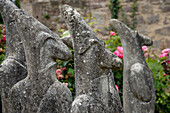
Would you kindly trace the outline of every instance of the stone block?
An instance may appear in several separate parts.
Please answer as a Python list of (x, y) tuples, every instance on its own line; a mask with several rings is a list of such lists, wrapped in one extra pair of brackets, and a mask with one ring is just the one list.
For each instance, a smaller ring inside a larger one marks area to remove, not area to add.
[(123, 7), (123, 11), (126, 12), (132, 12), (133, 10), (131, 6), (125, 6), (127, 7)]
[(163, 12), (170, 12), (170, 5), (168, 4), (166, 5), (162, 5), (161, 8)]
[(170, 36), (170, 26), (167, 26), (156, 30), (155, 31), (156, 34), (167, 36)]
[(169, 21), (168, 17), (165, 17), (163, 23), (164, 24), (168, 24), (169, 22)]
[(159, 14), (155, 15), (156, 14), (153, 14), (147, 18), (147, 23), (150, 24), (157, 23), (159, 20)]
[(142, 6), (141, 7), (141, 12), (144, 14), (148, 14), (153, 13), (153, 9), (151, 5), (149, 5), (146, 3)]
[(144, 24), (139, 26), (138, 25), (137, 29), (139, 32), (145, 35), (148, 35), (149, 31), (148, 33), (148, 25)]
[(145, 21), (143, 17), (144, 16), (138, 16), (137, 19), (137, 24), (144, 24), (145, 22)]

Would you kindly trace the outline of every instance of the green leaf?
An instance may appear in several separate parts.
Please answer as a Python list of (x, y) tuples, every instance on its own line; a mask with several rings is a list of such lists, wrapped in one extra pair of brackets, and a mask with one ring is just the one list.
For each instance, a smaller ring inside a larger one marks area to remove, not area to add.
[(67, 72), (68, 74), (72, 74), (73, 76), (74, 72), (74, 69), (70, 68), (69, 68)]

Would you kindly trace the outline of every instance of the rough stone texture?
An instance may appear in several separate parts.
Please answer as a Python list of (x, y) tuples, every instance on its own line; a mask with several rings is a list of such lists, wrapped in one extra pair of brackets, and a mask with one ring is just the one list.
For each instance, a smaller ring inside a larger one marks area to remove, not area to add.
[(158, 23), (159, 19), (159, 14), (155, 15), (153, 14), (147, 18), (148, 25), (149, 24)]
[(161, 7), (161, 8), (163, 12), (170, 12), (170, 4), (166, 5), (168, 4), (166, 4)]
[(8, 111), (9, 105), (9, 91), (12, 87), (15, 84), (19, 81), (25, 78), (27, 74), (26, 65), (25, 55), (23, 45), (17, 30), (16, 29), (16, 25), (14, 21), (14, 19), (11, 15), (13, 10), (18, 8), (9, 1), (11, 0), (0, 0), (0, 12), (2, 16), (4, 23), (6, 27), (6, 38), (7, 36), (6, 43), (6, 57), (2, 64), (0, 66), (0, 86), (2, 103), (3, 109), (3, 113), (9, 113), (9, 109)]
[(22, 10), (14, 10), (12, 16), (15, 17), (15, 20), (17, 27), (19, 33), (24, 46), (27, 63), (27, 67), (28, 73), (27, 77), (13, 86), (10, 93), (11, 104), (10, 105), (10, 113), (69, 113), (72, 101), (72, 97), (71, 93), (67, 87), (56, 79), (55, 73), (56, 69), (56, 59), (65, 60), (69, 60), (72, 56), (70, 51), (67, 47), (61, 40), (58, 35), (49, 30), (49, 29), (34, 18)]
[(170, 26), (166, 26), (168, 27), (164, 27), (160, 29), (155, 30), (155, 33), (161, 35), (166, 36), (170, 36)]
[[(167, 26), (170, 26), (170, 11), (167, 10), (169, 10), (170, 2), (169, 0), (137, 0), (137, 4), (138, 10), (136, 13), (136, 17), (138, 21), (137, 26), (137, 30), (141, 33), (147, 35), (145, 36), (151, 37), (154, 42), (160, 41), (159, 42), (160, 47), (157, 47), (153, 46), (152, 48), (157, 50), (156, 54), (158, 55), (160, 54), (162, 49), (166, 48), (170, 48), (168, 43), (166, 40), (170, 41), (170, 37), (168, 36), (163, 36), (155, 33), (156, 28), (157, 29), (161, 29), (165, 26), (165, 22)], [(33, 16), (37, 18), (37, 14), (38, 16), (38, 20), (46, 25), (52, 30), (56, 32), (58, 30), (56, 29), (61, 29), (66, 28), (66, 26), (63, 22), (62, 18), (59, 15), (58, 5), (60, 0), (33, 0), (32, 5), (32, 7), (30, 3), (30, 0), (21, 0), (21, 6), (22, 8), (27, 10), (30, 12), (32, 8), (32, 12)], [(92, 13), (96, 18), (97, 22), (97, 24), (94, 29), (98, 29), (100, 30), (101, 27), (106, 27), (109, 25), (109, 21), (111, 18), (111, 14), (108, 7), (109, 1), (110, 0), (63, 0), (67, 3), (72, 6), (76, 7), (80, 13), (84, 16), (87, 16), (88, 13)], [(132, 15), (132, 8), (133, 0), (121, 0), (121, 5), (124, 10), (127, 17), (131, 17), (129, 16)], [(157, 22), (150, 24), (147, 23), (148, 18), (153, 14), (155, 15), (159, 14), (159, 19)], [(101, 31), (97, 31), (97, 36), (102, 38), (103, 39), (108, 39), (109, 36), (102, 33)], [(47, 14), (51, 17), (49, 19), (45, 19), (43, 15)], [(122, 20), (121, 11), (119, 14), (119, 20)], [(142, 22), (139, 21), (139, 16), (143, 17)], [(29, 3), (31, 8), (27, 8)], [(160, 46), (162, 45), (168, 45), (168, 46)], [(164, 23), (165, 18), (166, 16), (166, 20)], [(108, 30), (106, 33), (109, 34)], [(36, 3), (36, 5), (33, 4)], [(78, 2), (73, 2), (76, 1)], [(144, 27), (147, 26), (146, 28)]]
[(145, 45), (149, 46), (153, 43), (151, 39), (145, 36), (138, 34), (138, 32), (134, 31), (129, 28), (123, 23), (115, 19), (111, 19), (110, 22), (111, 26), (117, 31), (121, 39), (121, 40), (123, 47), (124, 62), (123, 79), (123, 104), (124, 112), (127, 113), (154, 113), (155, 107), (155, 102), (156, 98), (155, 93), (153, 81), (152, 74), (145, 61), (145, 59), (144, 54), (142, 50), (142, 46)]
[(121, 103), (119, 97), (119, 95), (115, 87), (115, 86), (114, 80), (111, 68), (112, 69), (120, 68), (122, 63), (120, 59), (115, 55), (111, 52), (105, 48), (104, 41), (103, 41), (96, 36), (93, 31), (88, 25), (82, 18), (80, 14), (74, 9), (70, 6), (64, 4), (61, 8), (61, 14), (62, 16), (65, 20), (72, 37), (73, 43), (74, 52), (75, 72), (76, 97), (72, 105), (71, 113), (119, 113), (123, 112), (122, 109)]

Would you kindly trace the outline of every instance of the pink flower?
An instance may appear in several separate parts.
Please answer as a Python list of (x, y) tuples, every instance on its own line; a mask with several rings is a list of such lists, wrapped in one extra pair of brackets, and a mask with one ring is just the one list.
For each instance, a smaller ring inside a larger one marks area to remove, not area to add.
[(167, 76), (166, 72), (165, 74), (164, 72), (164, 76)]
[(120, 58), (123, 59), (123, 47), (119, 47), (121, 46), (117, 47), (117, 50), (114, 52), (112, 52)]
[(161, 52), (164, 53), (170, 53), (170, 49), (165, 49)]
[(60, 74), (61, 75), (58, 75), (57, 79), (60, 80), (64, 78), (64, 76)]
[(120, 54), (118, 57), (122, 59), (123, 59), (123, 54)]
[(113, 53), (120, 58), (123, 59), (123, 47), (117, 47), (117, 50), (114, 52)]
[(117, 85), (115, 85), (117, 91), (119, 92), (119, 86)]
[(160, 58), (167, 56), (167, 53), (162, 53), (164, 54), (159, 55), (159, 59)]
[(117, 50), (114, 52), (113, 53), (117, 56), (121, 55), (119, 54), (121, 53)]
[(62, 67), (61, 70), (66, 70), (66, 67)]
[(110, 35), (112, 36), (116, 36), (116, 33), (114, 31), (110, 31)]
[(117, 49), (122, 55), (123, 53), (123, 47), (119, 47), (121, 46), (117, 47)]
[(166, 65), (169, 65), (170, 64), (170, 60), (167, 60), (166, 63)]
[(56, 72), (57, 75), (61, 75), (62, 73), (61, 69), (57, 69)]
[(142, 46), (142, 49), (145, 53), (148, 49), (147, 46)]
[(3, 39), (2, 40), (6, 41), (6, 35), (3, 35)]
[(4, 28), (5, 28), (5, 25), (1, 26)]

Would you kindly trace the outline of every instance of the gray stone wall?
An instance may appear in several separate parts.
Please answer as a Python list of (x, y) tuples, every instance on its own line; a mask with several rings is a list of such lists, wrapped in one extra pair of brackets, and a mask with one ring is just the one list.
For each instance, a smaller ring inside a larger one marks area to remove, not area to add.
[[(170, 2), (169, 0), (138, 0), (137, 3), (138, 3), (137, 8), (138, 6), (137, 17), (137, 30), (141, 33), (146, 35), (147, 36), (151, 37), (154, 42), (153, 46), (156, 51), (160, 52), (159, 50), (169, 47), (170, 39)], [(34, 0), (34, 2), (30, 3), (31, 0), (22, 0), (21, 3), (21, 7), (26, 10), (32, 11), (33, 16), (46, 25), (52, 30), (55, 31), (60, 28), (66, 28), (66, 26), (63, 21), (60, 17), (59, 14), (58, 5), (61, 0)], [(110, 12), (108, 8), (109, 0), (66, 0), (64, 1), (72, 6), (77, 7), (77, 10), (80, 11), (83, 16), (87, 16), (88, 13), (92, 13), (92, 15), (96, 18), (97, 22), (97, 24), (95, 28), (101, 30), (98, 32), (98, 36), (104, 38), (104, 39), (108, 37), (107, 35), (106, 37), (106, 32), (103, 27), (109, 25), (109, 20), (111, 17)], [(124, 11), (126, 15), (130, 15), (132, 12), (132, 6), (133, 0), (122, 0), (121, 6)], [(44, 17), (48, 14), (50, 18), (48, 19)], [(30, 8), (27, 8), (29, 3)]]

